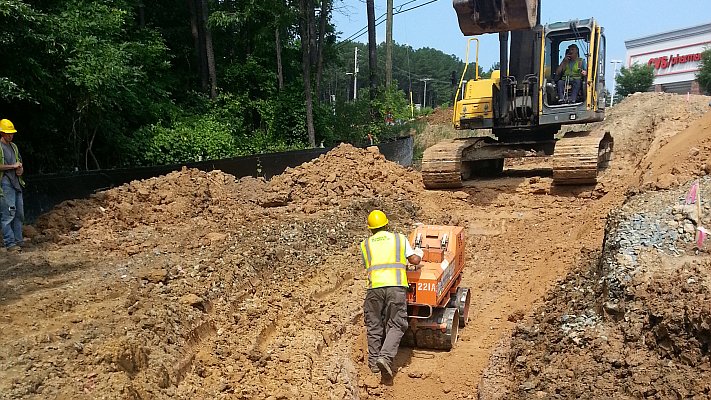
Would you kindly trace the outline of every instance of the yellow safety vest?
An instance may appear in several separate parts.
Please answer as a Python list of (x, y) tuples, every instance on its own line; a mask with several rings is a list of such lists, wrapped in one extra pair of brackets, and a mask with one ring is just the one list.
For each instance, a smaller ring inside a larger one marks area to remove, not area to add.
[[(15, 143), (11, 142), (10, 143), (11, 147), (13, 150), (15, 155), (16, 161), (21, 162), (22, 162), (17, 145)], [(0, 151), (0, 164), (4, 164), (5, 162), (4, 157), (4, 153), (1, 148)], [(26, 186), (24, 179), (20, 176), (18, 176), (18, 179), (22, 188)], [(5, 171), (0, 171), (0, 181), (1, 183)], [(1, 190), (0, 191), (0, 196), (4, 195), (3, 194)]]
[(579, 79), (583, 76), (581, 75), (582, 65), (582, 60), (579, 56), (573, 63), (569, 62), (566, 67), (566, 69), (563, 75), (575, 79)]
[(382, 231), (361, 242), (360, 247), (365, 265), (368, 275), (368, 289), (389, 286), (408, 286), (406, 270), (407, 261), (405, 255), (405, 251), (407, 238), (401, 234), (397, 234), (385, 231)]

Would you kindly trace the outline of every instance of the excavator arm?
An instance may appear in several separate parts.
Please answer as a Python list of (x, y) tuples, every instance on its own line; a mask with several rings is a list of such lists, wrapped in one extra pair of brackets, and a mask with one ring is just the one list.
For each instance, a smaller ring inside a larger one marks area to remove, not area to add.
[(453, 0), (453, 6), (457, 14), (460, 28), (463, 34), (467, 36), (516, 30), (532, 29), (540, 22), (539, 17), (540, 0)]

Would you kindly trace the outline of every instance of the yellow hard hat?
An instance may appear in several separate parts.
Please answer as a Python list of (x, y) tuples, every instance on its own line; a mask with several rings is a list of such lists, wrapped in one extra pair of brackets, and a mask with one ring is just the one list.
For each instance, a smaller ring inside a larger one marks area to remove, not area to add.
[(369, 215), (367, 219), (368, 225), (368, 229), (375, 229), (380, 228), (388, 224), (388, 220), (384, 212), (377, 210), (373, 210)]
[(4, 119), (0, 120), (0, 131), (6, 133), (15, 133), (17, 132), (15, 128), (13, 123), (9, 120), (7, 119)]

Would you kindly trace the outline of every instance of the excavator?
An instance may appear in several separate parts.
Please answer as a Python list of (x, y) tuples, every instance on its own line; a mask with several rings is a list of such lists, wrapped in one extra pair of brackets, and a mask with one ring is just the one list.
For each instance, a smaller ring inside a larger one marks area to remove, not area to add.
[[(422, 162), (422, 176), (426, 188), (433, 189), (462, 187), (464, 181), (474, 176), (492, 176), (503, 172), (505, 158), (552, 156), (553, 181), (554, 185), (574, 185), (595, 184), (599, 170), (607, 166), (612, 156), (613, 139), (609, 132), (595, 133), (589, 131), (560, 134), (562, 125), (603, 121), (605, 114), (605, 57), (606, 41), (603, 29), (594, 18), (540, 25), (541, 0), (452, 0), (460, 29), (465, 36), (499, 33), (500, 67), (486, 80), (478, 76), (478, 37), (468, 39), (467, 58), (457, 91), (452, 121), (455, 129), (465, 131), (491, 128), (491, 134), (470, 136), (442, 141), (424, 151)], [(572, 98), (572, 81), (555, 75), (567, 55), (566, 49), (575, 44), (584, 63), (582, 77), (576, 98)], [(474, 79), (465, 80), (469, 59), (469, 46), (476, 41), (476, 65)], [(563, 87), (563, 98), (559, 94), (559, 84)]]

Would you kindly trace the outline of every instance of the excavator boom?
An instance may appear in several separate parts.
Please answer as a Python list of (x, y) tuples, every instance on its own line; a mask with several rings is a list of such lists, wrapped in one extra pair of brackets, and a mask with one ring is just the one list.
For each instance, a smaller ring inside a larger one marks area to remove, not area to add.
[(457, 14), (460, 28), (463, 34), (467, 36), (491, 33), (530, 29), (537, 25), (539, 21), (539, 0), (453, 0), (453, 6)]

